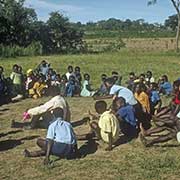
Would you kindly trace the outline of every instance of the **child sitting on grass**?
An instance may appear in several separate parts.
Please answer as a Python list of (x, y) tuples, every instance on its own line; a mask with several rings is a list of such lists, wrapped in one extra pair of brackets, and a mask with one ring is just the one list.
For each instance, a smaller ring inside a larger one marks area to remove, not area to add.
[(135, 110), (132, 105), (126, 104), (126, 102), (124, 98), (122, 97), (118, 97), (113, 101), (113, 105), (116, 112), (116, 115), (119, 121), (121, 131), (126, 137), (131, 138), (137, 137), (137, 128), (136, 130), (137, 123), (135, 115)]
[[(100, 121), (96, 122), (94, 121), (89, 124), (91, 129), (92, 130), (88, 133), (83, 135), (78, 135), (76, 136), (78, 140), (82, 140), (91, 139), (94, 135), (95, 132), (96, 137), (101, 140), (105, 143), (105, 150), (108, 151), (112, 150), (113, 145), (119, 138), (119, 131), (120, 133), (119, 127), (119, 123), (115, 115), (114, 115), (112, 110), (107, 110), (107, 105), (105, 101), (97, 101), (95, 104), (95, 109), (99, 116), (97, 116), (99, 120)], [(96, 116), (94, 115), (90, 113), (91, 116)]]
[(54, 155), (58, 156), (62, 158), (71, 158), (76, 157), (77, 153), (77, 146), (76, 137), (72, 127), (70, 123), (63, 120), (63, 109), (59, 108), (57, 108), (53, 110), (54, 121), (52, 122), (48, 128), (46, 139), (40, 138), (37, 140), (37, 144), (41, 149), (38, 151), (31, 152), (25, 148), (24, 153), (25, 157), (34, 157), (45, 156), (44, 163), (46, 165), (50, 163), (50, 155)]
[(95, 94), (95, 90), (94, 92), (92, 88), (91, 89), (90, 79), (90, 75), (88, 74), (84, 74), (84, 81), (82, 85), (82, 87), (81, 94), (79, 94), (83, 97), (90, 97), (94, 95)]
[(156, 83), (151, 83), (150, 86), (149, 91), (150, 89), (149, 94), (150, 104), (151, 114), (154, 115), (155, 111), (156, 108), (158, 112), (159, 111), (161, 107), (162, 102), (160, 98), (160, 96), (158, 90), (158, 84)]
[(43, 75), (39, 77), (37, 82), (35, 82), (33, 87), (30, 91), (30, 95), (33, 99), (37, 99), (45, 95), (46, 93), (46, 91), (48, 87), (45, 82), (45, 75), (44, 77)]
[(167, 75), (163, 75), (159, 81), (159, 92), (163, 94), (164, 95), (169, 95), (167, 96), (171, 95), (173, 89), (171, 84), (168, 80), (168, 76)]

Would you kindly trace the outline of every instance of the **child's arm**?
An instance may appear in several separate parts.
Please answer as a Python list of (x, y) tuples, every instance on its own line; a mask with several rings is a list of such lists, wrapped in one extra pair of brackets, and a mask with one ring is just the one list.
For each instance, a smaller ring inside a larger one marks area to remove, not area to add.
[(112, 131), (111, 133), (107, 132), (109, 141), (108, 144), (108, 146), (104, 149), (107, 151), (111, 151), (112, 149)]
[(49, 139), (48, 140), (47, 147), (46, 156), (44, 160), (44, 165), (48, 165), (50, 161), (49, 156), (50, 156), (50, 152), (53, 144), (53, 140)]

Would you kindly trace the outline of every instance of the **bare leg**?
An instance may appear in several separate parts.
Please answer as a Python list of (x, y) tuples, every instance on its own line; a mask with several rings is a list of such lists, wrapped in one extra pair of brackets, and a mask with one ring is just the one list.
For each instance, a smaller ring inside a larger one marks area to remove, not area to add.
[(162, 132), (166, 130), (168, 130), (168, 128), (164, 126), (162, 127), (158, 127), (146, 130), (141, 126), (143, 125), (140, 125), (141, 133), (143, 136), (151, 136), (153, 134)]
[(167, 107), (163, 109), (158, 113), (157, 112), (156, 116), (159, 117), (165, 114), (166, 114), (171, 111), (171, 108), (169, 107)]
[(141, 136), (140, 137), (143, 144), (147, 147), (154, 145), (153, 144), (166, 142), (176, 137), (176, 132), (174, 131), (175, 132), (171, 132), (165, 135), (162, 135), (156, 138), (151, 140), (147, 140), (141, 133)]
[(25, 148), (24, 152), (25, 157), (37, 157), (44, 156), (46, 153), (46, 140), (41, 138), (38, 138), (37, 143), (37, 144), (41, 149), (37, 151), (31, 152), (26, 149)]

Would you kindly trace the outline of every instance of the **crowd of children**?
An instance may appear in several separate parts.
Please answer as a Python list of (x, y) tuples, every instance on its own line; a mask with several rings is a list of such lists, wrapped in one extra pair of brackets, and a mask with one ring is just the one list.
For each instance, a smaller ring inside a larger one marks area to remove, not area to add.
[[(35, 99), (45, 96), (53, 96), (53, 98), (43, 105), (30, 109), (24, 114), (26, 119), (32, 117), (30, 125), (30, 128), (36, 128), (39, 120), (42, 116), (47, 121), (47, 114), (51, 115), (50, 120), (46, 126), (48, 129), (47, 139), (51, 142), (49, 146), (45, 146), (46, 140), (38, 139), (38, 143), (41, 148), (41, 153), (39, 154), (25, 150), (25, 156), (35, 157), (44, 154), (48, 151), (47, 159), (49, 157), (51, 147), (52, 149), (54, 138), (54, 132), (57, 136), (57, 142), (55, 142), (56, 146), (53, 154), (58, 154), (58, 148), (63, 151), (62, 155), (66, 148), (69, 152), (73, 150), (77, 152), (77, 140), (91, 139), (95, 136), (100, 139), (108, 145), (104, 150), (111, 150), (119, 138), (120, 132), (129, 139), (136, 138), (139, 133), (143, 144), (149, 146), (158, 143), (165, 142), (176, 137), (179, 142), (180, 138), (180, 80), (175, 80), (172, 86), (168, 79), (167, 75), (163, 75), (156, 83), (151, 71), (149, 71), (145, 74), (141, 74), (137, 77), (134, 72), (129, 73), (129, 79), (126, 83), (127, 87), (121, 86), (122, 77), (117, 72), (113, 71), (110, 78), (105, 74), (101, 75), (102, 83), (98, 89), (94, 90), (92, 89), (90, 81), (90, 75), (86, 73), (83, 80), (79, 66), (76, 67), (68, 66), (68, 72), (63, 75), (57, 74), (46, 61), (42, 61), (38, 67), (35, 70), (29, 69), (25, 75), (23, 74), (22, 67), (15, 65), (13, 66), (13, 70), (9, 78), (4, 78), (4, 71), (3, 67), (0, 67), (0, 103), (2, 104), (15, 99), (29, 97)], [(70, 113), (68, 104), (63, 97), (63, 96), (71, 97), (75, 96), (92, 97), (96, 100), (95, 107), (97, 114), (93, 114), (89, 112), (91, 118), (88, 120), (90, 128), (90, 132), (83, 134), (75, 134), (70, 124), (67, 120), (70, 121)], [(161, 95), (172, 97), (172, 100), (168, 106), (162, 108)], [(160, 135), (148, 141), (147, 136), (154, 136), (154, 133), (158, 133), (167, 130), (167, 134)], [(108, 98), (112, 98), (112, 104), (108, 109), (106, 102), (100, 99), (105, 99)], [(65, 134), (58, 134), (53, 128), (54, 126), (59, 128)], [(14, 121), (11, 127), (16, 127)], [(155, 127), (150, 126), (154, 121)], [(51, 120), (54, 120), (51, 126)], [(91, 121), (95, 119), (98, 121)], [(52, 117), (51, 113), (54, 113)], [(68, 118), (66, 117), (69, 113)]]

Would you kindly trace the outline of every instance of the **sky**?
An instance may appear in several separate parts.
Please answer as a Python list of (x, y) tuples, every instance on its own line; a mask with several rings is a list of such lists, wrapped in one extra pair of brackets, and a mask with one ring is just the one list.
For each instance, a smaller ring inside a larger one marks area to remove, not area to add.
[(158, 3), (154, 5), (148, 6), (147, 3), (148, 0), (26, 0), (25, 6), (33, 8), (36, 12), (39, 20), (45, 21), (49, 18), (49, 13), (54, 11), (58, 11), (62, 13), (69, 18), (71, 22), (77, 22), (79, 21), (83, 23), (90, 22), (95, 22), (101, 20), (105, 20), (111, 18), (115, 18), (123, 20), (128, 19), (134, 20), (141, 19), (145, 19), (146, 22), (153, 23), (159, 23), (163, 24), (165, 19), (169, 16), (176, 13), (174, 8), (170, 0), (158, 0)]

